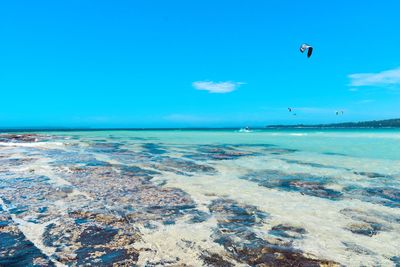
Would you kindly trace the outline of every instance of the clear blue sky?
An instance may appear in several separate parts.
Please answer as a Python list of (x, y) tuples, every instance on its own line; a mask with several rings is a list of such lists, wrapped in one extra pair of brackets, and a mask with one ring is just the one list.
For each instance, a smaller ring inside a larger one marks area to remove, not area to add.
[[(158, 127), (262, 125), (273, 123), (302, 123), (348, 121), (400, 117), (400, 21), (399, 17), (400, 1), (343, 1), (291, 1), (285, 0), (263, 1), (204, 0), (198, 1), (70, 1), (16, 1), (2, 1), (0, 8), (0, 88), (1, 92), (0, 127), (35, 126), (100, 127)], [(309, 59), (299, 52), (299, 45), (304, 42), (314, 45), (314, 55)], [(294, 107), (297, 117), (288, 112), (286, 107)], [(344, 116), (335, 116), (335, 110), (344, 110)], [(215, 90), (226, 89), (217, 94), (203, 89)]]

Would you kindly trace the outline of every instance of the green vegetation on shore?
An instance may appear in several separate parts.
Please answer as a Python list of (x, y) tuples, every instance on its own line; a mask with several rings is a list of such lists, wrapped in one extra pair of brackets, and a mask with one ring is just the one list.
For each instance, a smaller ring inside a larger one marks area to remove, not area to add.
[(304, 124), (288, 125), (269, 125), (265, 127), (268, 128), (400, 128), (400, 118), (397, 119), (379, 120), (356, 122), (337, 123), (331, 124), (320, 124), (308, 125)]

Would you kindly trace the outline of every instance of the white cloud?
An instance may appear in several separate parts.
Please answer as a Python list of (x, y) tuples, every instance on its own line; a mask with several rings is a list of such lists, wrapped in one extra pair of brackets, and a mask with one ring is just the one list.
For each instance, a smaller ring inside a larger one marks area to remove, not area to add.
[(244, 83), (228, 81), (222, 82), (202, 81), (197, 81), (192, 83), (193, 87), (198, 90), (203, 90), (207, 91), (211, 93), (228, 93), (233, 91), (237, 89), (239, 86), (243, 84)]
[(366, 86), (381, 86), (396, 85), (400, 85), (400, 68), (395, 68), (397, 69), (393, 69), (380, 72), (376, 73), (360, 73), (352, 74), (348, 76), (351, 80), (350, 85), (355, 87)]

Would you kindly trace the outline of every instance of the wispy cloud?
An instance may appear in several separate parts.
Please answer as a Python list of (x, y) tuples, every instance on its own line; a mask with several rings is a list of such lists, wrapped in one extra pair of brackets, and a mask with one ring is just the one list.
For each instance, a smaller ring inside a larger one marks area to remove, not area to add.
[(207, 91), (211, 93), (227, 93), (231, 92), (235, 90), (241, 85), (244, 83), (240, 82), (236, 82), (228, 81), (223, 82), (203, 81), (197, 81), (192, 83), (193, 87), (198, 90), (203, 90)]
[(400, 85), (400, 68), (395, 68), (397, 69), (386, 70), (381, 72), (373, 73), (361, 73), (351, 74), (348, 76), (351, 80), (350, 85), (354, 87), (369, 86), (385, 86)]

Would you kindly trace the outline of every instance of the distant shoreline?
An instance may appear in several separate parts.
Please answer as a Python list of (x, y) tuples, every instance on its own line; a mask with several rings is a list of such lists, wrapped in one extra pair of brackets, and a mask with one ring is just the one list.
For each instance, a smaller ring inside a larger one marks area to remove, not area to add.
[(292, 125), (272, 125), (266, 126), (266, 128), (273, 129), (281, 128), (282, 129), (286, 129), (290, 128), (295, 129), (313, 129), (311, 128), (320, 129), (391, 129), (400, 128), (400, 119), (389, 119), (387, 120), (375, 120), (371, 121), (353, 122), (338, 123), (330, 124), (322, 124), (306, 125), (302, 124)]

